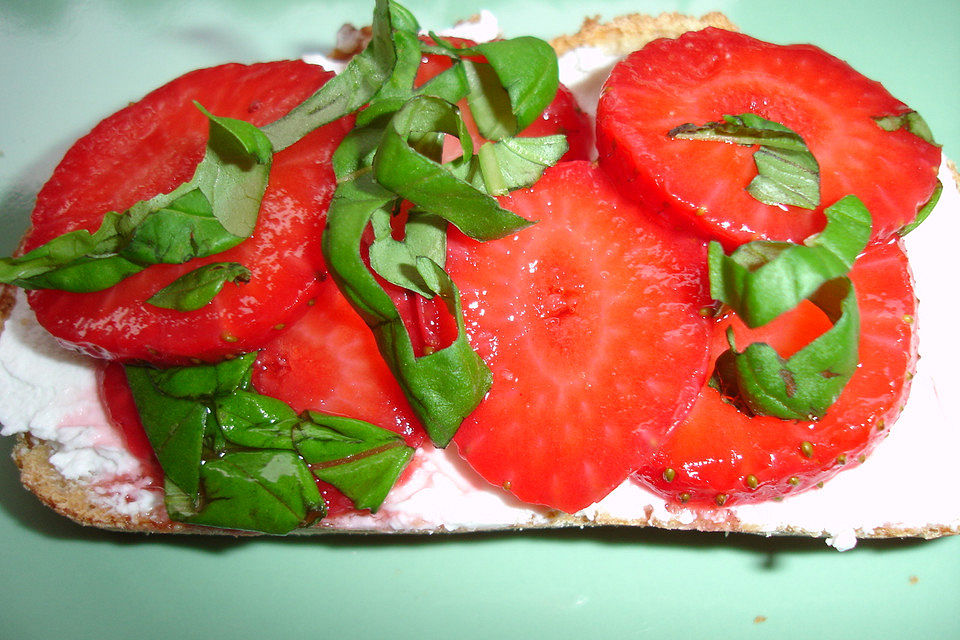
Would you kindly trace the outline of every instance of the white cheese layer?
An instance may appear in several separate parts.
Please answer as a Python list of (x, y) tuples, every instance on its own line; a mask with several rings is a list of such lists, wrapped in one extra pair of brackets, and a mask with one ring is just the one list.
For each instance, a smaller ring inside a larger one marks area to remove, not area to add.
[(149, 514), (162, 504), (162, 495), (156, 491), (140, 491), (135, 482), (118, 483), (117, 478), (137, 478), (142, 474), (140, 461), (126, 450), (121, 434), (111, 425), (99, 392), (98, 368), (92, 359), (65, 349), (38, 324), (23, 292), (18, 290), (14, 307), (0, 335), (0, 436), (28, 433), (51, 444), (54, 449), (49, 461), (64, 478), (94, 485), (100, 502), (124, 514)]

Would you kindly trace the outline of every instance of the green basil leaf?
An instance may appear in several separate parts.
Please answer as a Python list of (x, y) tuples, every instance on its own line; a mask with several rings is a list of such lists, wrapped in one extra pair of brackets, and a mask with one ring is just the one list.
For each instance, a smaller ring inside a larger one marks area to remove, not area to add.
[(565, 135), (553, 135), (541, 137), (520, 137), (506, 138), (495, 143), (487, 145), (493, 152), (505, 189), (511, 191), (530, 186), (539, 179), (545, 169), (556, 164), (569, 148)]
[(370, 101), (391, 77), (397, 64), (397, 53), (393, 30), (417, 33), (416, 22), (405, 8), (386, 0), (376, 0), (372, 25), (372, 37), (367, 47), (359, 54), (353, 57), (342, 72), (333, 77), (305, 101), (276, 121), (261, 128), (277, 151), (284, 149), (319, 127), (358, 110)]
[(155, 384), (152, 368), (140, 366), (126, 366), (125, 372), (145, 431), (166, 477), (178, 487), (194, 504), (199, 498), (200, 481), (199, 470), (203, 447), (203, 437), (211, 416), (209, 408), (191, 399), (170, 396)]
[(114, 285), (151, 264), (185, 262), (190, 259), (215, 254), (237, 245), (252, 233), (269, 175), (272, 157), (269, 142), (257, 128), (245, 122), (211, 115), (199, 106), (209, 118), (210, 133), (205, 156), (198, 166), (192, 179), (170, 192), (136, 203), (123, 213), (107, 212), (96, 232), (80, 230), (67, 233), (19, 257), (0, 260), (0, 282), (14, 283), (25, 288), (50, 288), (78, 292), (98, 291)]
[(470, 90), (463, 66), (455, 63), (450, 67), (429, 80), (414, 91), (414, 95), (428, 95), (440, 98), (451, 103), (456, 103), (467, 96)]
[(235, 445), (248, 448), (294, 450), (293, 430), (300, 420), (296, 412), (281, 400), (249, 391), (238, 390), (231, 394), (215, 401), (215, 417), (225, 440)]
[(745, 145), (760, 145), (753, 155), (759, 173), (747, 187), (748, 192), (758, 201), (775, 206), (792, 205), (814, 210), (820, 205), (820, 180), (819, 165), (801, 137), (783, 125), (749, 113), (736, 116), (724, 115), (724, 122), (711, 122), (699, 126), (689, 123), (681, 125), (667, 133), (671, 137), (687, 140), (717, 141)]
[(492, 376), (478, 355), (473, 352), (467, 341), (458, 294), (454, 285), (440, 268), (427, 259), (428, 267), (416, 266), (421, 273), (430, 272), (429, 278), (438, 281), (437, 289), (458, 322), (458, 336), (453, 344), (430, 355), (417, 358), (402, 319), (391, 299), (367, 268), (360, 251), (362, 237), (375, 212), (386, 208), (396, 196), (375, 182), (370, 173), (361, 173), (350, 180), (339, 184), (328, 212), (327, 229), (323, 239), (324, 256), (338, 286), (374, 333), (381, 353), (431, 438), (439, 447), (447, 444), (463, 420), (479, 403), (491, 384)]
[(511, 97), (500, 81), (494, 69), (488, 64), (463, 59), (461, 63), (469, 90), (467, 97), (469, 108), (480, 135), (489, 140), (498, 140), (519, 133), (517, 118), (512, 110)]
[(427, 298), (432, 298), (435, 294), (435, 289), (427, 282), (417, 268), (417, 258), (426, 256), (435, 262), (442, 263), (446, 255), (446, 223), (442, 218), (421, 212), (411, 211), (406, 225), (404, 238), (400, 240), (393, 239), (390, 215), (387, 211), (378, 210), (371, 216), (375, 239), (369, 248), (370, 267), (387, 281), (417, 293)]
[[(35, 275), (23, 276), (24, 271), (37, 271), (38, 262), (18, 262), (18, 258), (0, 259), (0, 281), (25, 289), (53, 289), (78, 293), (98, 291), (111, 287), (124, 279), (144, 269), (142, 265), (135, 264), (119, 256), (112, 255), (101, 257), (81, 256), (69, 262), (39, 272)], [(35, 257), (28, 254), (20, 257), (31, 259)], [(19, 267), (25, 265), (24, 270)]]
[[(559, 86), (559, 72), (557, 58), (553, 49), (546, 41), (530, 36), (486, 42), (470, 47), (458, 47), (431, 32), (436, 47), (424, 46), (424, 50), (431, 53), (448, 55), (456, 61), (449, 78), (438, 84), (441, 92), (424, 91), (455, 102), (466, 94), (475, 121), (482, 136), (490, 140), (497, 140), (517, 134), (537, 119), (555, 97)], [(484, 56), (485, 62), (470, 60), (471, 56)]]
[(362, 421), (309, 411), (300, 417), (283, 401), (256, 393), (249, 387), (255, 352), (236, 359), (215, 364), (157, 370), (147, 367), (127, 366), (127, 375), (145, 428), (166, 475), (166, 508), (174, 520), (210, 526), (284, 534), (321, 516), (325, 506), (312, 478), (325, 477), (351, 497), (357, 507), (376, 510), (414, 452), (397, 434)]
[(165, 369), (146, 369), (152, 382), (160, 393), (170, 397), (194, 400), (210, 400), (214, 398), (229, 395), (235, 391), (249, 389), (251, 384), (252, 369), (257, 353), (250, 353), (239, 357), (214, 364), (207, 364), (184, 367), (173, 367)]
[(837, 399), (857, 368), (859, 359), (859, 313), (854, 290), (849, 278), (841, 277), (824, 283), (810, 299), (834, 322), (834, 326), (786, 361), (767, 343), (753, 343), (741, 352), (736, 351), (732, 331), (727, 333), (732, 347), (719, 358), (711, 383), (734, 402), (741, 410), (751, 415), (767, 415), (783, 419), (814, 420), (821, 418)]
[(200, 469), (204, 490), (204, 503), (195, 515), (184, 518), (186, 522), (202, 525), (283, 535), (308, 523), (325, 512), (325, 504), (311, 473), (304, 462), (293, 451), (265, 450), (230, 452), (218, 458), (207, 460)]
[(199, 309), (208, 304), (222, 289), (227, 282), (249, 282), (251, 275), (249, 269), (238, 263), (230, 262), (208, 264), (193, 270), (175, 280), (149, 298), (147, 302), (158, 307), (183, 311), (191, 311)]
[(362, 455), (372, 450), (379, 449), (389, 446), (403, 445), (404, 439), (396, 433), (361, 420), (313, 411), (306, 411), (292, 430), (292, 437), (295, 448), (308, 464), (313, 465), (331, 463)]
[(181, 489), (167, 474), (164, 478), (164, 500), (165, 508), (171, 520), (177, 522), (184, 522), (197, 514), (201, 507), (201, 503), (199, 493), (189, 493)]
[(376, 180), (385, 188), (416, 204), (422, 210), (442, 217), (455, 225), (468, 236), (480, 240), (488, 240), (510, 235), (532, 223), (502, 208), (487, 194), (452, 174), (442, 165), (416, 151), (409, 143), (410, 136), (433, 132), (443, 132), (460, 136), (465, 155), (473, 154), (468, 145), (469, 135), (462, 134), (454, 106), (439, 99), (427, 96), (419, 96), (410, 100), (394, 117), (384, 134), (374, 159), (373, 167)]
[(943, 188), (942, 182), (938, 180), (929, 200), (919, 209), (914, 220), (903, 227), (898, 232), (900, 236), (904, 236), (917, 228), (920, 224), (924, 222), (934, 209), (942, 194)]
[(26, 289), (57, 289), (80, 293), (100, 290), (112, 286), (126, 277), (141, 271), (144, 267), (115, 255), (120, 243), (118, 224), (121, 214), (108, 211), (97, 231), (78, 230), (66, 233), (20, 256), (0, 259), (0, 282), (11, 284)]
[(936, 142), (929, 126), (918, 112), (912, 110), (898, 115), (875, 117), (874, 120), (883, 130), (891, 132), (901, 129), (905, 129), (930, 144), (939, 147), (943, 146)]
[(484, 57), (500, 79), (500, 84), (507, 90), (516, 120), (515, 129), (511, 135), (519, 132), (534, 122), (554, 99), (558, 90), (559, 76), (557, 56), (549, 43), (530, 35), (506, 40), (498, 40), (479, 44), (474, 48)]
[(120, 251), (123, 257), (139, 264), (156, 264), (161, 263), (180, 264), (200, 255), (210, 255), (227, 250), (238, 243), (238, 236), (226, 232), (222, 224), (214, 215), (211, 203), (200, 189), (196, 188), (160, 209), (146, 216), (135, 229), (129, 241)]
[(413, 448), (401, 444), (391, 445), (365, 455), (334, 465), (311, 465), (311, 470), (316, 477), (334, 486), (351, 499), (357, 509), (368, 509), (375, 514), (414, 454)]
[(871, 224), (871, 214), (856, 196), (847, 196), (826, 209), (827, 224), (823, 232), (807, 239), (806, 245), (760, 241), (744, 244), (727, 257), (719, 243), (712, 242), (709, 249), (709, 269), (712, 297), (732, 307), (749, 327), (760, 326), (789, 310), (811, 295), (827, 281), (846, 274), (869, 240)]
[[(206, 155), (198, 168), (193, 180), (212, 205), (212, 213), (221, 223), (227, 233), (241, 239), (249, 237), (254, 232), (262, 198), (268, 182), (273, 152), (269, 139), (256, 127), (244, 121), (214, 116), (200, 107), (210, 120), (210, 131)], [(207, 255), (199, 252), (198, 256)]]
[(414, 453), (413, 448), (405, 445), (403, 439), (397, 434), (362, 421), (308, 411), (303, 421), (294, 430), (294, 439), (297, 449), (316, 477), (335, 486), (352, 500), (358, 509), (377, 510)]
[(384, 114), (398, 110), (413, 94), (413, 85), (421, 63), (421, 45), (417, 32), (395, 31), (393, 37), (395, 61), (392, 73), (388, 76), (375, 95), (371, 98), (369, 106), (357, 113), (356, 126), (362, 127)]

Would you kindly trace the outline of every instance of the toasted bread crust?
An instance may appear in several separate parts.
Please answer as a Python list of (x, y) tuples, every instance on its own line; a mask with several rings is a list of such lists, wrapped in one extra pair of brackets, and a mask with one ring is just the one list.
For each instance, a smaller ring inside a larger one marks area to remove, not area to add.
[[(80, 524), (113, 531), (156, 533), (182, 533), (247, 535), (243, 533), (169, 522), (163, 513), (153, 517), (143, 514), (133, 516), (119, 513), (104, 502), (90, 484), (64, 478), (49, 461), (56, 445), (26, 435), (18, 435), (12, 457), (19, 468), (23, 485), (53, 510)], [(731, 30), (739, 29), (722, 14), (714, 12), (699, 18), (676, 13), (664, 13), (658, 16), (630, 14), (601, 23), (597, 17), (586, 18), (577, 34), (556, 37), (550, 42), (559, 55), (577, 47), (594, 46), (611, 53), (621, 53), (634, 50), (657, 38), (676, 37), (685, 32), (711, 26)], [(645, 517), (627, 520), (601, 515), (594, 519), (556, 512), (543, 523), (525, 526), (490, 527), (496, 529), (553, 528), (607, 526), (652, 527), (680, 530), (695, 530), (774, 535), (825, 537), (829, 532), (790, 526), (771, 531), (741, 523), (732, 517), (722, 519), (699, 516), (692, 521), (678, 517), (662, 519), (648, 513)], [(938, 525), (915, 528), (891, 526), (855, 532), (858, 538), (936, 537), (960, 533), (960, 525), (953, 527)], [(295, 534), (338, 533), (390, 533), (379, 529), (342, 529), (322, 524), (306, 529), (296, 530)], [(0, 332), (14, 305), (13, 288), (0, 285)], [(398, 533), (436, 533), (450, 530), (441, 528), (393, 532)], [(956, 176), (956, 167), (950, 165)]]
[(726, 16), (718, 12), (711, 12), (699, 18), (679, 13), (663, 13), (657, 16), (641, 14), (630, 14), (616, 17), (605, 23), (601, 23), (598, 16), (585, 18), (579, 31), (572, 35), (562, 35), (549, 41), (559, 56), (572, 49), (587, 46), (593, 46), (612, 53), (626, 53), (640, 48), (651, 41), (660, 38), (675, 38), (687, 31), (703, 29), (710, 26), (735, 31), (739, 30)]

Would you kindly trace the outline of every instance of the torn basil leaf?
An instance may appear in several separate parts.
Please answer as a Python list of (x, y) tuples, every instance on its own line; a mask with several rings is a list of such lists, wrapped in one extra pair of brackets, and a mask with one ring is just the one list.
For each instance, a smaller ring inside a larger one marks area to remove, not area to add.
[(768, 120), (751, 113), (739, 115), (723, 115), (723, 122), (709, 122), (704, 125), (684, 124), (672, 129), (667, 135), (679, 139), (723, 142), (744, 145), (759, 145), (759, 149), (753, 154), (758, 174), (747, 187), (747, 191), (758, 201), (775, 206), (792, 205), (812, 210), (820, 205), (820, 175), (818, 163), (801, 136), (782, 124)]
[(91, 292), (108, 288), (150, 265), (162, 263), (180, 263), (218, 253), (237, 245), (252, 233), (258, 216), (261, 199), (268, 180), (272, 157), (269, 142), (257, 128), (243, 121), (217, 117), (203, 111), (208, 117), (210, 133), (205, 156), (198, 166), (192, 179), (170, 192), (135, 204), (123, 213), (107, 212), (96, 232), (81, 230), (66, 233), (21, 256), (0, 260), (0, 281), (30, 289), (49, 288), (75, 292)]
[[(557, 57), (550, 44), (531, 35), (503, 40), (495, 40), (458, 50), (461, 56), (482, 55), (507, 93), (512, 114), (512, 126), (503, 128), (507, 135), (514, 135), (524, 129), (537, 119), (555, 98), (559, 85), (559, 73)], [(484, 135), (493, 140), (501, 139)]]
[(427, 96), (413, 97), (394, 117), (384, 134), (373, 161), (373, 168), (376, 179), (382, 186), (416, 205), (422, 210), (442, 217), (456, 226), (467, 235), (478, 240), (490, 240), (510, 235), (532, 223), (501, 207), (486, 193), (456, 177), (442, 165), (416, 151), (410, 144), (410, 136), (431, 132), (440, 132), (459, 136), (466, 153), (472, 155), (472, 148), (468, 147), (469, 134), (462, 129), (454, 107), (442, 100)]
[(382, 88), (394, 72), (397, 61), (397, 52), (394, 31), (405, 31), (416, 34), (419, 28), (414, 18), (405, 8), (388, 0), (376, 0), (372, 24), (372, 38), (363, 51), (352, 58), (343, 71), (333, 77), (302, 103), (276, 121), (261, 128), (278, 152), (293, 144), (310, 132), (345, 115), (353, 113), (368, 103), (373, 96)]
[(293, 437), (297, 449), (316, 477), (334, 486), (351, 499), (356, 507), (376, 512), (414, 453), (413, 448), (407, 446), (399, 435), (359, 420), (308, 412), (294, 430)]
[(207, 460), (200, 469), (204, 500), (194, 514), (180, 514), (181, 521), (193, 524), (282, 535), (311, 522), (325, 513), (325, 503), (309, 469), (302, 459), (293, 452), (264, 449), (260, 450), (229, 452), (220, 457)]
[(847, 196), (826, 209), (828, 223), (823, 232), (807, 239), (805, 245), (760, 241), (744, 244), (727, 257), (719, 243), (712, 242), (709, 249), (709, 270), (712, 296), (732, 308), (748, 327), (756, 327), (767, 323), (808, 299), (820, 308), (834, 325), (830, 329), (786, 360), (765, 342), (752, 344), (742, 351), (737, 351), (731, 330), (727, 333), (731, 347), (718, 358), (711, 383), (743, 411), (752, 415), (768, 415), (785, 419), (818, 420), (836, 400), (856, 369), (859, 358), (859, 312), (853, 285), (846, 276), (870, 238), (871, 216), (861, 201), (854, 196)]
[(901, 237), (906, 235), (914, 230), (927, 219), (934, 209), (942, 194), (943, 186), (941, 181), (937, 180), (935, 187), (929, 199), (918, 211), (916, 216), (913, 221), (901, 228), (898, 233)]
[(752, 343), (741, 352), (737, 351), (732, 330), (727, 332), (731, 347), (718, 358), (711, 384), (731, 400), (742, 411), (750, 415), (766, 415), (788, 420), (816, 420), (822, 417), (837, 399), (856, 370), (859, 360), (859, 313), (854, 288), (849, 278), (841, 277), (823, 284), (810, 298), (834, 323), (830, 329), (788, 359), (783, 358), (767, 343)]
[(428, 283), (417, 267), (417, 258), (423, 256), (428, 257), (435, 262), (442, 263), (446, 255), (446, 222), (440, 217), (415, 211), (411, 211), (404, 227), (405, 233), (402, 240), (393, 239), (390, 213), (382, 210), (378, 210), (374, 212), (371, 220), (375, 238), (369, 249), (369, 257), (371, 268), (389, 282), (419, 294), (426, 298), (432, 298), (436, 291), (435, 285)]
[(355, 507), (376, 510), (414, 453), (397, 434), (362, 421), (312, 412), (299, 415), (283, 401), (257, 393), (250, 385), (256, 353), (215, 364), (159, 369), (129, 364), (125, 369), (141, 420), (166, 476), (166, 507), (173, 519), (195, 524), (280, 534), (305, 525), (322, 516), (326, 508), (317, 488), (315, 477), (330, 481), (356, 500)]
[(918, 112), (912, 110), (898, 115), (875, 117), (874, 120), (883, 130), (890, 132), (903, 129), (927, 142), (932, 145), (939, 147), (942, 146), (935, 141), (932, 131), (928, 125)]
[(158, 307), (182, 311), (193, 311), (208, 305), (228, 281), (234, 283), (249, 282), (251, 275), (249, 269), (238, 263), (223, 262), (208, 264), (193, 270), (181, 276), (149, 298), (146, 302)]
[(827, 225), (822, 232), (807, 239), (804, 245), (780, 242), (758, 241), (742, 245), (728, 257), (718, 242), (710, 243), (708, 261), (712, 297), (732, 307), (749, 327), (759, 327), (793, 308), (816, 291), (824, 282), (846, 274), (870, 238), (871, 214), (856, 196), (847, 196), (826, 209)]
[(324, 256), (338, 286), (374, 333), (380, 351), (431, 439), (437, 446), (446, 446), (464, 418), (471, 413), (486, 393), (492, 381), (492, 373), (468, 344), (457, 289), (441, 268), (427, 258), (418, 258), (417, 270), (435, 284), (437, 291), (457, 320), (458, 338), (448, 347), (421, 357), (415, 355), (409, 334), (393, 301), (367, 267), (361, 254), (361, 242), (368, 225), (377, 212), (387, 210), (397, 196), (377, 183), (369, 172), (359, 172), (350, 180), (340, 182), (328, 210), (327, 229), (323, 239)]

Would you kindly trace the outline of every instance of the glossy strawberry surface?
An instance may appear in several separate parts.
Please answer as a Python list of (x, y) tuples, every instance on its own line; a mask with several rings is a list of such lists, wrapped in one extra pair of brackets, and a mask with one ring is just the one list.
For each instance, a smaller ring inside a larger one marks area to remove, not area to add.
[(455, 234), (450, 239), (448, 270), (460, 288), (470, 341), (493, 370), (494, 382), (487, 396), (454, 437), (460, 453), (480, 475), (526, 502), (574, 512), (602, 498), (648, 457), (672, 424), (685, 415), (704, 378), (709, 322), (699, 312), (708, 301), (704, 277), (705, 245), (701, 241), (658, 225), (644, 210), (623, 199), (601, 171), (588, 162), (567, 162), (547, 170), (539, 182), (502, 200), (503, 206), (538, 223), (512, 236), (481, 244)]
[[(319, 245), (326, 209), (336, 184), (328, 159), (352, 123), (344, 119), (320, 128), (275, 156), (254, 235), (231, 250), (180, 265), (155, 265), (102, 292), (79, 294), (50, 290), (30, 292), (30, 301), (40, 322), (61, 341), (96, 356), (170, 364), (199, 360), (210, 361), (258, 348), (305, 311), (306, 306), (319, 287), (317, 276), (326, 273)], [(24, 248), (28, 250), (73, 229), (95, 230), (107, 211), (122, 211), (138, 201), (170, 191), (191, 177), (204, 152), (208, 126), (205, 116), (192, 104), (195, 99), (215, 115), (243, 119), (260, 126), (278, 118), (319, 88), (332, 75), (316, 66), (294, 61), (247, 65), (232, 64), (191, 72), (158, 89), (103, 121), (69, 150), (38, 197)], [(145, 300), (179, 276), (205, 263), (236, 261), (251, 269), (251, 281), (241, 286), (229, 284), (207, 306), (192, 312), (175, 311), (145, 304)]]
[(260, 350), (254, 367), (253, 384), (260, 393), (283, 400), (297, 411), (314, 410), (363, 420), (403, 435), (410, 446), (417, 446), (423, 441), (424, 433), (395, 379), (379, 353), (373, 335), (330, 279), (323, 282), (318, 294), (306, 315), (287, 331)]
[[(683, 224), (724, 242), (729, 247), (760, 238), (798, 242), (822, 230), (826, 220), (821, 211), (848, 193), (862, 198), (874, 217), (873, 239), (885, 239), (909, 222), (933, 194), (941, 150), (905, 129), (885, 131), (874, 118), (904, 115), (910, 108), (888, 93), (882, 85), (859, 74), (846, 63), (810, 45), (778, 46), (745, 35), (712, 28), (650, 43), (617, 65), (606, 82), (598, 107), (597, 140), (601, 166), (610, 173), (625, 193)], [(702, 125), (749, 112), (788, 127), (801, 136), (820, 166), (820, 206), (813, 211), (792, 205), (776, 206), (757, 201), (745, 189), (757, 172), (753, 156), (758, 146), (671, 138), (667, 133), (684, 124)]]
[[(705, 385), (687, 419), (673, 427), (650, 460), (642, 466), (636, 477), (672, 502), (711, 507), (764, 501), (813, 487), (844, 469), (856, 466), (886, 435), (900, 413), (907, 396), (917, 357), (916, 304), (908, 263), (899, 241), (871, 247), (862, 255), (850, 273), (856, 289), (861, 318), (860, 365), (839, 398), (822, 419), (815, 422), (782, 420), (771, 417), (750, 417), (725, 400), (715, 389)], [(787, 358), (830, 326), (821, 312), (807, 302), (759, 329), (749, 330), (732, 315), (719, 319), (714, 329), (713, 358), (727, 348), (726, 328), (733, 327), (739, 349), (752, 342), (768, 342)]]

